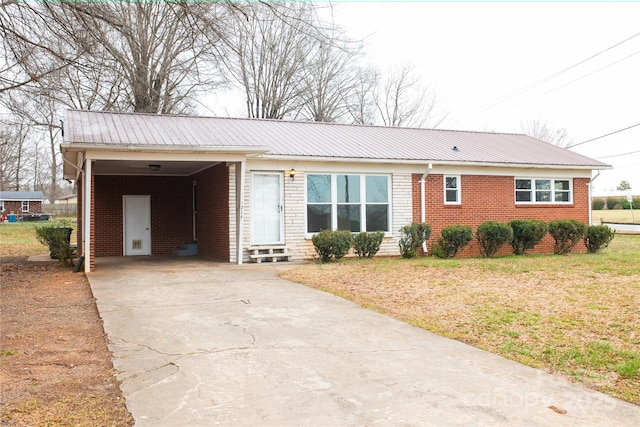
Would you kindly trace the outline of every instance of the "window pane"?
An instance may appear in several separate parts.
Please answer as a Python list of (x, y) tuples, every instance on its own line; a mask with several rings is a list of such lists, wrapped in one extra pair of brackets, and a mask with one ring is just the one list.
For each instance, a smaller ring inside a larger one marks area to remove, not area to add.
[(330, 175), (307, 175), (307, 203), (331, 203), (331, 180)]
[(446, 181), (445, 185), (447, 189), (454, 189), (458, 188), (457, 183), (457, 177), (446, 177)]
[(555, 201), (558, 202), (569, 202), (569, 192), (556, 192), (555, 195)]
[(337, 203), (360, 203), (360, 177), (355, 175), (337, 175)]
[(536, 180), (536, 190), (550, 190), (551, 188), (551, 181), (549, 180)]
[(388, 178), (385, 176), (366, 176), (366, 201), (369, 203), (388, 203)]
[(556, 191), (569, 191), (569, 181), (567, 180), (557, 180), (554, 185)]
[(361, 231), (360, 205), (337, 205), (338, 227), (339, 230), (348, 230), (353, 232), (357, 232)]
[(536, 191), (536, 202), (551, 202), (551, 192), (549, 191)]
[(531, 189), (531, 180), (516, 180), (516, 189)]
[(446, 202), (457, 202), (457, 190), (454, 189), (452, 190), (447, 189), (445, 193), (446, 193)]
[(516, 191), (516, 201), (519, 202), (531, 202), (531, 192), (529, 191)]
[(366, 205), (366, 231), (389, 231), (388, 228), (389, 208), (388, 205)]
[(331, 229), (331, 205), (307, 205), (307, 219), (308, 223), (307, 232), (318, 232), (324, 230)]

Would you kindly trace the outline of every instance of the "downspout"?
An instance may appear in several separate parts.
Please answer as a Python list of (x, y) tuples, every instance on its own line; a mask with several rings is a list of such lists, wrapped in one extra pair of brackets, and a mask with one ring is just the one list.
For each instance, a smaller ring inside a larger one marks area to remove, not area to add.
[[(85, 236), (84, 232), (82, 236), (78, 236), (81, 240), (81, 245), (82, 251), (81, 258), (78, 263), (74, 269), (74, 272), (78, 272), (84, 261), (85, 257)], [(68, 160), (63, 156), (63, 161), (65, 162), (78, 171), (76, 174), (76, 181), (79, 175), (85, 175), (85, 171), (79, 167), (75, 164)], [(85, 215), (83, 215), (83, 223), (84, 221), (83, 227), (85, 227), (87, 223), (84, 219)], [(83, 179), (83, 190), (85, 183), (86, 179)], [(84, 214), (84, 208), (82, 213)], [(83, 201), (84, 203), (84, 196)]]
[(591, 178), (587, 185), (588, 185), (588, 217), (589, 225), (593, 225), (592, 214), (592, 184), (600, 175), (600, 170), (598, 170), (596, 174), (593, 178)]
[[(421, 223), (426, 222), (426, 214), (425, 193), (425, 186), (426, 178), (430, 173), (432, 171), (433, 167), (432, 163), (429, 163), (427, 169), (420, 179), (420, 183), (421, 217)], [(423, 251), (426, 255), (427, 251), (427, 245), (426, 240), (422, 246)]]

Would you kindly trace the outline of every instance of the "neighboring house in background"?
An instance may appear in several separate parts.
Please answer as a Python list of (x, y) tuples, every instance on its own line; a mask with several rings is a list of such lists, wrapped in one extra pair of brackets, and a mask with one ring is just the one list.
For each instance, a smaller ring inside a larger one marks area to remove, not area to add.
[(0, 214), (4, 215), (11, 214), (34, 214), (42, 212), (42, 204), (45, 199), (43, 192), (39, 191), (0, 191)]
[[(323, 229), (347, 229), (354, 232), (382, 230), (386, 232), (380, 255), (398, 255), (399, 228), (412, 222), (428, 222), (433, 228), (431, 243), (435, 241), (443, 227), (454, 224), (478, 225), (486, 220), (507, 221), (518, 218), (590, 220), (589, 190), (592, 171), (610, 168), (606, 164), (524, 135), (265, 120), (178, 116), (66, 110), (64, 120), (64, 178), (77, 180), (79, 201), (78, 240), (85, 258), (85, 271), (94, 270), (95, 257), (168, 254), (181, 243), (197, 242), (199, 255), (237, 264), (251, 260), (252, 254), (285, 248), (292, 259), (307, 259), (315, 255), (310, 236)], [(535, 250), (552, 251), (552, 239), (548, 236)], [(466, 248), (462, 255), (478, 254), (475, 241)]]
[(71, 194), (64, 196), (60, 197), (55, 200), (55, 204), (77, 204), (78, 197), (77, 194)]

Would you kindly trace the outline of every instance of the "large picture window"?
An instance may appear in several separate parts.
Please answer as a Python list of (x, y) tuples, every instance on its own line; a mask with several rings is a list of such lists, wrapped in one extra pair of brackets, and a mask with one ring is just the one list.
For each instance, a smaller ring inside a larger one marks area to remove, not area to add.
[(571, 180), (567, 179), (541, 179), (515, 178), (515, 199), (516, 203), (572, 203), (572, 195)]
[(313, 233), (328, 229), (348, 230), (353, 232), (370, 231), (389, 231), (390, 215), (389, 177), (384, 175), (326, 174), (308, 174), (307, 179), (307, 232)]

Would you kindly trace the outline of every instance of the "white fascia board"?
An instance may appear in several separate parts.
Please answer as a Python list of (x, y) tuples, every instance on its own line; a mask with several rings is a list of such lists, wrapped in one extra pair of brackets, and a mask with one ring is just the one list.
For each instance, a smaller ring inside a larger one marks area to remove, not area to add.
[(221, 146), (217, 147), (179, 146), (144, 146), (102, 145), (75, 143), (61, 144), (60, 149), (62, 153), (84, 151), (98, 152), (139, 153), (165, 153), (176, 154), (180, 153), (195, 154), (211, 154), (228, 153), (243, 154), (246, 156), (254, 156), (261, 155), (270, 151), (270, 147), (258, 146)]
[(236, 162), (245, 160), (247, 157), (247, 153), (221, 152), (164, 152), (155, 151), (143, 152), (134, 151), (130, 152), (114, 151), (86, 151), (86, 158), (93, 160), (119, 160), (142, 161), (201, 161), (224, 162)]

